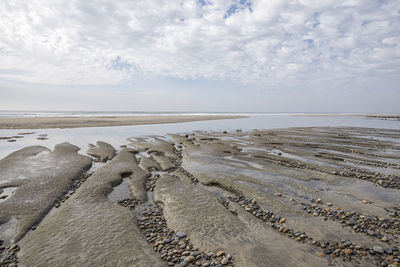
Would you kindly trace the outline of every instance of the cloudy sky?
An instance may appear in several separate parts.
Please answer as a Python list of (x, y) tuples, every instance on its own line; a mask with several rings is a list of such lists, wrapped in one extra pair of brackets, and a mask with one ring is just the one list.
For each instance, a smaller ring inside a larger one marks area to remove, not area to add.
[(47, 110), (215, 111), (320, 112), (400, 112), (400, 0), (253, 0), (145, 0), (125, 1), (95, 0), (91, 1), (71, 0), (0, 0), (0, 109)]

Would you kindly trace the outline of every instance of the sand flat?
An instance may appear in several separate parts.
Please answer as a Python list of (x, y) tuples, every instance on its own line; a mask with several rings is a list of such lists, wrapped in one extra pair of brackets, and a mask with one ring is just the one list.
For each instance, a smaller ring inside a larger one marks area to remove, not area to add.
[(67, 128), (90, 127), (121, 126), (153, 124), (176, 123), (188, 122), (206, 120), (232, 119), (241, 118), (245, 118), (245, 116), (223, 115), (172, 115), (170, 116), (104, 116), (82, 117), (15, 117), (8, 117), (0, 118), (0, 129), (34, 129), (57, 128)]
[[(21, 266), (41, 265), (74, 266), (91, 266), (95, 264), (111, 266), (157, 266), (161, 265), (206, 266), (296, 266), (393, 266), (400, 262), (400, 144), (400, 134), (397, 130), (349, 127), (299, 127), (283, 129), (224, 132), (192, 132), (167, 136), (131, 138), (129, 148), (116, 151), (117, 155), (107, 163), (98, 162), (93, 175), (87, 174), (71, 196), (62, 201), (31, 231), (0, 257), (0, 264), (17, 263)], [(0, 231), (15, 231), (13, 216), (8, 222), (0, 225)], [(20, 167), (38, 162), (39, 158), (31, 158)], [(7, 187), (0, 195), (9, 194)], [(28, 198), (21, 196), (21, 201)]]

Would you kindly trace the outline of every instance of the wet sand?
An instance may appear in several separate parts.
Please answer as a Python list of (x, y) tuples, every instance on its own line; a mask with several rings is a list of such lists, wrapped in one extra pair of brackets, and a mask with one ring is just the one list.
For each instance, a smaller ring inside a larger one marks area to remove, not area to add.
[(0, 129), (34, 129), (57, 128), (67, 128), (90, 127), (115, 126), (138, 125), (154, 124), (175, 123), (209, 120), (211, 120), (245, 118), (245, 116), (217, 115), (170, 115), (168, 116), (128, 116), (86, 117), (18, 117), (14, 118), (8, 117), (4, 117), (0, 118)]
[[(0, 228), (8, 235), (0, 233), (1, 267), (17, 261), (19, 266), (45, 265), (54, 266), (89, 266), (93, 263), (124, 266), (219, 266), (337, 266), (397, 266), (400, 262), (400, 135), (398, 130), (346, 127), (306, 127), (285, 129), (224, 132), (195, 132), (165, 136), (132, 138), (129, 145), (118, 150), (103, 142), (90, 146), (86, 153), (91, 157), (76, 154), (76, 147), (65, 145), (52, 151), (37, 147), (21, 150), (0, 161), (0, 197), (7, 195), (0, 203), (0, 209), (7, 212), (1, 216)], [(42, 182), (54, 179), (63, 181), (43, 203), (39, 195), (49, 191), (51, 184)], [(17, 211), (12, 207), (23, 200), (29, 199), (29, 214), (23, 209)], [(68, 176), (50, 170), (64, 168), (71, 163)], [(80, 157), (81, 166), (60, 159), (67, 156), (71, 161)], [(87, 159), (92, 159), (93, 167), (87, 171)], [(53, 209), (48, 212), (48, 204), (53, 204)], [(36, 192), (35, 198), (28, 197)]]

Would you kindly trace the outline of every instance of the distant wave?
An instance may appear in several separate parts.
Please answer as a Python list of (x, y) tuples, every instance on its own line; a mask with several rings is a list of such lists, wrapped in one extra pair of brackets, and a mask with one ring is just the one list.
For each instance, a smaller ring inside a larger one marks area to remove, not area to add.
[(369, 113), (309, 113), (293, 112), (279, 113), (257, 112), (161, 112), (157, 111), (151, 112), (129, 111), (0, 111), (0, 117), (62, 117), (103, 116), (159, 116), (194, 115), (232, 115), (255, 116), (324, 116), (357, 116), (372, 115)]

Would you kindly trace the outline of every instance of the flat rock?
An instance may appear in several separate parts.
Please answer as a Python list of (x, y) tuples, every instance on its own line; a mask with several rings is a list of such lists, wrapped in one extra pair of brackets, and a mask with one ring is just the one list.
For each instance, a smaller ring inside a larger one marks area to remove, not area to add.
[(54, 204), (72, 184), (73, 180), (91, 167), (91, 158), (78, 154), (79, 148), (68, 143), (63, 143), (55, 146), (53, 152), (42, 146), (33, 146), (24, 148), (17, 151), (0, 160), (0, 187), (17, 187), (11, 197), (0, 203), (0, 223), (5, 223), (14, 217), (18, 222), (18, 226), (16, 234), (13, 239), (17, 242), (30, 229), (41, 220), (54, 205)]
[(100, 168), (77, 190), (75, 194), (49, 216), (29, 235), (21, 241), (19, 255), (19, 266), (153, 266), (161, 266), (165, 265), (153, 251), (152, 247), (144, 239), (128, 209), (122, 207), (109, 200), (107, 196), (112, 190), (112, 184), (118, 184), (126, 174), (134, 173), (136, 164), (134, 154), (123, 150), (112, 160)]
[(105, 142), (101, 141), (97, 141), (95, 146), (91, 144), (90, 143), (89, 147), (86, 152), (87, 154), (96, 158), (102, 162), (105, 162), (112, 159), (114, 157), (115, 153), (115, 148), (111, 145)]
[[(168, 226), (173, 230), (186, 232), (195, 247), (206, 253), (215, 252), (222, 250), (234, 255), (235, 261), (235, 266), (286, 266), (290, 265), (305, 266), (327, 266), (327, 261), (312, 254), (304, 258), (304, 249), (298, 244), (287, 238), (281, 238), (280, 234), (261, 222), (253, 218), (243, 211), (248, 223), (245, 223), (226, 209), (212, 194), (196, 185), (186, 183), (177, 178), (168, 175), (164, 175), (157, 181), (154, 193), (155, 201), (163, 206), (164, 213)], [(290, 255), (281, 251), (291, 251)], [(310, 246), (307, 250), (313, 250)]]

